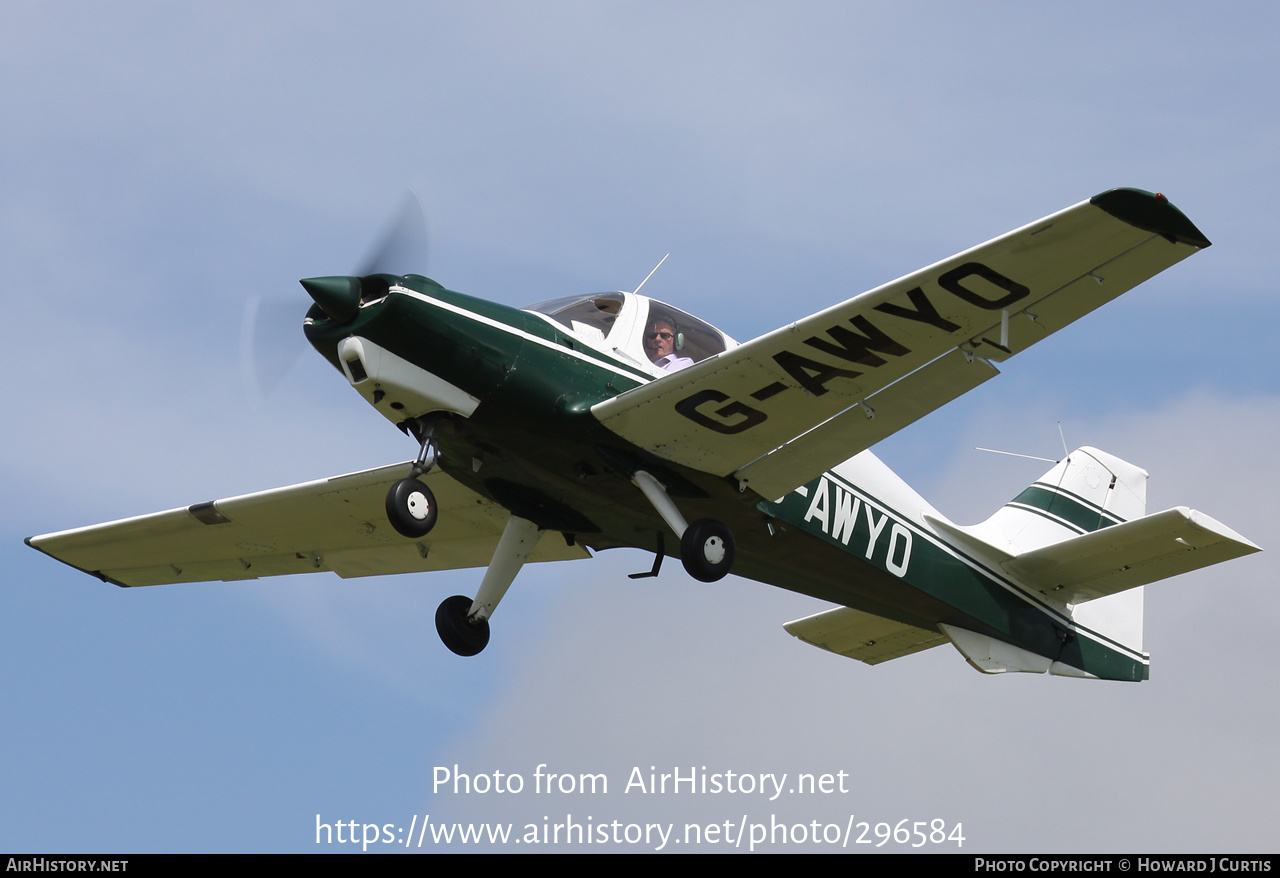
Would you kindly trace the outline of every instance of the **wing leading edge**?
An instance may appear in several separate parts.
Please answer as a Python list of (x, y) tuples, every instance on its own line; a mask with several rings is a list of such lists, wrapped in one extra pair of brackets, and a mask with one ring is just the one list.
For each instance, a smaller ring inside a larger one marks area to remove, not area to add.
[(1211, 243), (1164, 196), (1122, 188), (1105, 193), (782, 328), (679, 372), (595, 405), (592, 413), (615, 433), (665, 459), (720, 476), (732, 475), (765, 497), (778, 497), (996, 375), (997, 364)]
[[(488, 565), (508, 517), (504, 509), (464, 487), (438, 469), (423, 477), (447, 512), (427, 537), (409, 541), (395, 532), (387, 522), (384, 505), (387, 486), (410, 473), (408, 462), (113, 522), (28, 538), (27, 544), (78, 569), (123, 587), (218, 580), (227, 581), (328, 570), (344, 578), (483, 566)], [(559, 537), (540, 541), (530, 560), (562, 560), (590, 557), (581, 546), (567, 546)]]

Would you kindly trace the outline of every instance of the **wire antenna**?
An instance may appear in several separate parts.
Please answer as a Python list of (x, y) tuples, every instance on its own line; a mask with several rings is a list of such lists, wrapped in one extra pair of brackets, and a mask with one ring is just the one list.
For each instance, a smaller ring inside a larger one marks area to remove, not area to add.
[(1059, 461), (1047, 458), (1019, 453), (1004, 451), (980, 447), (975, 446), (975, 450), (1004, 455), (1036, 460), (1058, 464)]
[[(987, 448), (975, 446), (975, 450), (992, 453), (1029, 459), (1053, 463), (1059, 463), (1060, 461), (1038, 456)], [(1063, 460), (1071, 455), (1066, 442), (1061, 421), (1057, 421), (1057, 425), (1064, 452)]]

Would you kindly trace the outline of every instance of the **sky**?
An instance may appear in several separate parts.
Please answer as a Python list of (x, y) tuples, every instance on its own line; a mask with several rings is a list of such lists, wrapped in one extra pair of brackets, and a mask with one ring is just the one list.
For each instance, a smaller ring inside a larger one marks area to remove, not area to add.
[[(812, 827), (925, 822), (964, 835), (924, 849), (967, 852), (1274, 852), (1277, 623), (1273, 437), (1280, 425), (1274, 213), (1279, 119), (1273, 57), (1280, 15), (1270, 4), (768, 3), (18, 3), (0, 5), (0, 262), (8, 282), (0, 511), (4, 674), (0, 678), (0, 850), (49, 852), (360, 852), (334, 824), (390, 853), (412, 824), (605, 825), (622, 840), (510, 850), (654, 851), (655, 837), (626, 838), (629, 825), (781, 823), (793, 833), (758, 850), (831, 850)], [(668, 563), (657, 580), (628, 580), (652, 560), (632, 550), (522, 572), (495, 616), (489, 649), (463, 660), (441, 646), (432, 621), (441, 598), (475, 592), (481, 571), (352, 580), (318, 576), (119, 590), (26, 548), (23, 537), (406, 460), (417, 448), (363, 403), (328, 363), (306, 351), (267, 395), (242, 376), (242, 315), (257, 297), (288, 314), (278, 346), (301, 345), (302, 278), (354, 271), (410, 188), (423, 200), (431, 240), (420, 271), (452, 289), (513, 305), (599, 290), (632, 289), (670, 251), (646, 290), (746, 340), (1118, 185), (1165, 192), (1215, 244), (1007, 363), (1003, 375), (875, 448), (885, 461), (956, 522), (981, 521), (1049, 465), (973, 451), (976, 445), (1056, 458), (1062, 443), (1097, 446), (1148, 469), (1150, 511), (1187, 504), (1223, 521), (1269, 551), (1147, 588), (1145, 625), (1152, 679), (1139, 685), (975, 672), (950, 645), (872, 668), (801, 644), (780, 626), (826, 605), (732, 576), (707, 586)], [(729, 776), (828, 774), (844, 788), (770, 798), (755, 791), (658, 794), (627, 786), (636, 771)], [(535, 777), (604, 775), (609, 789), (537, 792)], [(435, 783), (457, 771), (479, 782), (469, 791)], [(525, 782), (519, 792), (491, 788), (496, 773)], [(746, 850), (707, 836), (696, 851)]]

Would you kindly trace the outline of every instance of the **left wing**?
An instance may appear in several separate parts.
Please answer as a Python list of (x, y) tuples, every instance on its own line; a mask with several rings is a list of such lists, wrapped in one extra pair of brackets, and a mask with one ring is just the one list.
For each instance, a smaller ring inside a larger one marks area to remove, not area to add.
[(594, 405), (593, 414), (615, 433), (662, 458), (716, 475), (735, 477), (765, 497), (778, 497), (999, 373), (995, 365), (1210, 243), (1199, 230), (1161, 195), (1118, 188), (675, 373)]
[[(136, 586), (216, 580), (228, 581), (329, 570), (344, 578), (483, 566), (489, 564), (508, 516), (503, 508), (466, 488), (438, 469), (422, 477), (447, 512), (427, 537), (414, 541), (398, 535), (388, 523), (383, 505), (389, 484), (409, 474), (411, 464), (404, 463), (27, 539), (27, 544), (67, 564), (118, 586)], [(541, 541), (530, 560), (539, 561), (590, 557), (582, 546), (568, 546), (558, 533)]]
[(807, 643), (873, 665), (929, 649), (948, 642), (948, 637), (938, 631), (915, 627), (846, 607), (839, 607), (783, 624), (786, 631)]

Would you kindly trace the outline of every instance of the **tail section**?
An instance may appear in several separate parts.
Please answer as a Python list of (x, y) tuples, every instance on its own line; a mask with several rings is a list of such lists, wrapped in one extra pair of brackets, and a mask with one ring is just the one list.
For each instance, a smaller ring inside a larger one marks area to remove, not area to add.
[(811, 644), (873, 665), (950, 641), (975, 668), (986, 673), (1025, 672), (1132, 681), (1147, 679), (1149, 660), (1143, 649), (1144, 585), (1260, 550), (1257, 546), (1210, 517), (1182, 506), (1146, 515), (1146, 471), (1098, 449), (1080, 447), (979, 525), (959, 526), (946, 519), (866, 452), (784, 499), (774, 512), (790, 524), (818, 535), (901, 582), (900, 603), (885, 591), (876, 606), (851, 600), (846, 605), (786, 624), (787, 631)]
[(1077, 449), (981, 524), (959, 530), (1007, 555), (1014, 556), (1142, 517), (1146, 514), (1146, 490), (1147, 472), (1114, 456), (1087, 447)]
[[(1126, 654), (1141, 661), (1141, 678), (1146, 676), (1146, 655), (1143, 651), (1143, 585), (1258, 551), (1258, 547), (1218, 521), (1183, 506), (1146, 516), (1146, 470), (1091, 447), (1075, 451), (981, 524), (962, 528), (932, 517), (929, 522), (956, 544), (989, 563), (1021, 589), (1065, 618), (1062, 653), (1050, 659), (975, 632), (943, 625), (944, 632), (973, 665), (984, 672), (1027, 671), (1116, 679), (1110, 666), (1124, 667), (1112, 657)], [(1133, 680), (1132, 670), (1123, 670), (1119, 677)]]

